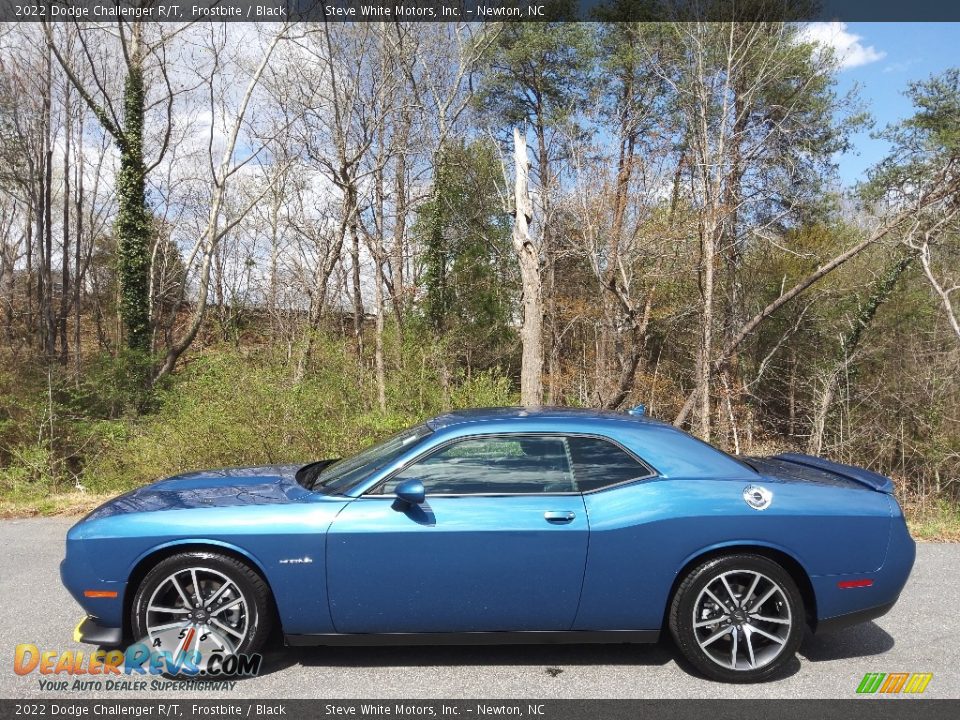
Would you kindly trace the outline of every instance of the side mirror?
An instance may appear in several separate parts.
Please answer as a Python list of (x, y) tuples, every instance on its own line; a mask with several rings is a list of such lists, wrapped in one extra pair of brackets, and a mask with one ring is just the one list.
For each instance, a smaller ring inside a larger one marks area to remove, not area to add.
[(419, 505), (425, 502), (425, 491), (423, 483), (420, 480), (413, 479), (402, 482), (396, 489), (395, 494), (398, 499), (410, 505)]

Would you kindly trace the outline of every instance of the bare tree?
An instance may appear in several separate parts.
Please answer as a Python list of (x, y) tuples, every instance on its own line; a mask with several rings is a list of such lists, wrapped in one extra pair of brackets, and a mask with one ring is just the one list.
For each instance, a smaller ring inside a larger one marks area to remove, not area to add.
[[(207, 221), (191, 253), (192, 258), (199, 253), (200, 261), (197, 296), (192, 316), (182, 334), (166, 351), (164, 359), (154, 375), (155, 382), (172, 372), (178, 360), (194, 341), (204, 320), (210, 286), (211, 270), (216, 251), (221, 241), (250, 211), (267, 193), (271, 186), (282, 173), (275, 170), (263, 179), (261, 190), (255, 193), (229, 218), (222, 217), (228, 191), (235, 176), (263, 152), (265, 146), (263, 142), (248, 151), (245, 157), (238, 160), (235, 155), (240, 134), (247, 120), (247, 112), (254, 94), (278, 44), (286, 35), (289, 27), (282, 25), (269, 36), (258, 61), (249, 77), (245, 90), (234, 108), (223, 102), (218, 103), (214, 86), (214, 72), (210, 75), (207, 84), (209, 93), (211, 118), (230, 118), (225, 122), (227, 130), (222, 148), (219, 153), (219, 162), (214, 166), (214, 143), (215, 123), (211, 121), (208, 148), (211, 189)], [(218, 42), (211, 31), (211, 44)]]
[(543, 308), (539, 250), (531, 239), (529, 227), (533, 217), (529, 191), (529, 165), (525, 134), (518, 128), (514, 128), (513, 134), (515, 179), (513, 200), (514, 212), (513, 244), (520, 270), (522, 286), (522, 323), (520, 333), (522, 348), (521, 383), (521, 404), (528, 407), (538, 406), (542, 403), (543, 331)]

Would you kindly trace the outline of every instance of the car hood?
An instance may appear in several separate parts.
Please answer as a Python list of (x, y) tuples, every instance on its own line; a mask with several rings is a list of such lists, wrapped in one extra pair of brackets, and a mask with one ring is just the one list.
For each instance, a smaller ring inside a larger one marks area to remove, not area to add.
[(138, 488), (107, 502), (88, 515), (86, 519), (90, 520), (129, 513), (247, 505), (261, 505), (289, 503), (315, 494), (301, 487), (296, 478), (297, 470), (303, 466), (298, 464), (218, 469), (182, 474)]

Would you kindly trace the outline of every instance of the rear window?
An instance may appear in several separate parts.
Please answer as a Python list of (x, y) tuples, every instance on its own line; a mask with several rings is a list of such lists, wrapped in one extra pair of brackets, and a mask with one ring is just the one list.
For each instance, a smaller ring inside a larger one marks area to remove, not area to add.
[(651, 469), (614, 443), (599, 438), (570, 436), (567, 440), (576, 480), (577, 488), (580, 492), (586, 492), (654, 475)]

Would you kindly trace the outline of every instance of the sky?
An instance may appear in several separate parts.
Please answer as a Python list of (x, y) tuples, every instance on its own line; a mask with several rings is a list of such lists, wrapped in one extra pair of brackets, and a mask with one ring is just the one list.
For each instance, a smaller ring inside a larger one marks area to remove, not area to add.
[[(902, 94), (910, 82), (928, 78), (951, 67), (960, 66), (960, 23), (824, 23), (810, 28), (810, 32), (820, 41), (832, 45), (843, 60), (843, 69), (838, 78), (838, 92), (843, 93), (858, 85), (861, 100), (875, 119), (875, 130), (910, 116), (912, 112), (911, 102)], [(870, 130), (856, 134), (853, 139), (854, 151), (837, 158), (841, 182), (848, 187), (865, 178), (866, 170), (884, 157), (887, 147), (884, 141), (870, 138)]]

